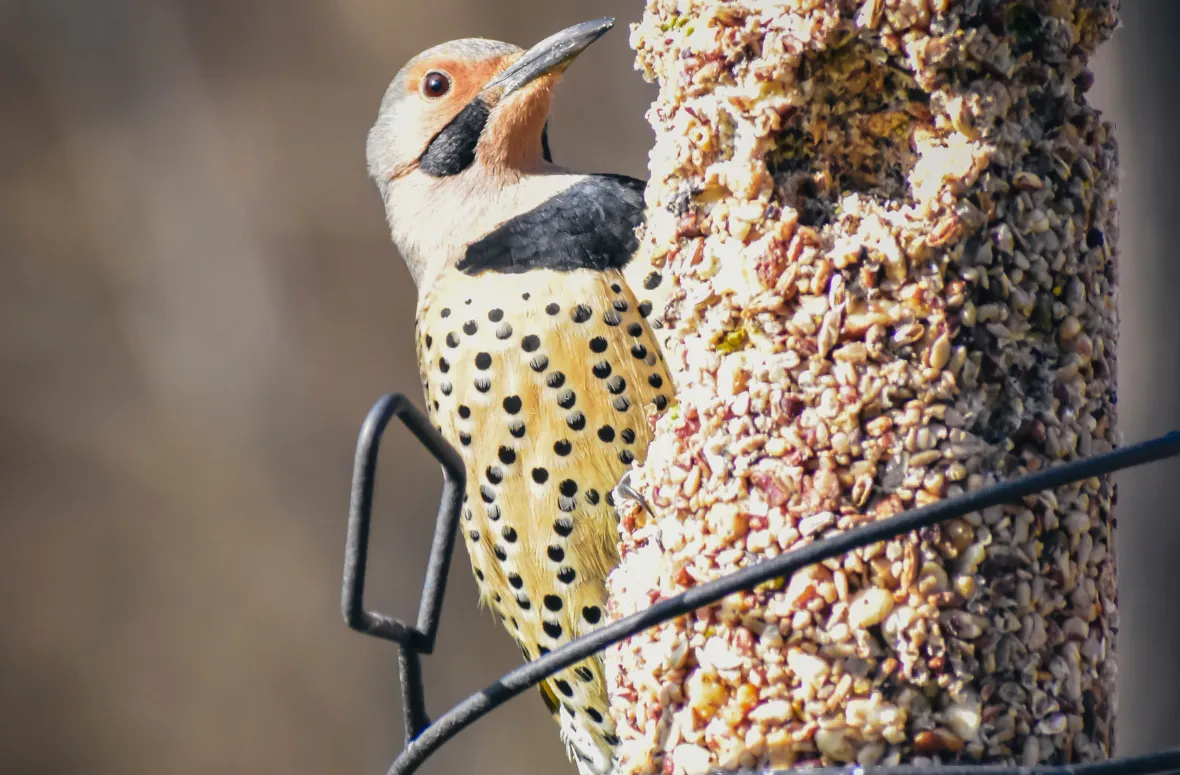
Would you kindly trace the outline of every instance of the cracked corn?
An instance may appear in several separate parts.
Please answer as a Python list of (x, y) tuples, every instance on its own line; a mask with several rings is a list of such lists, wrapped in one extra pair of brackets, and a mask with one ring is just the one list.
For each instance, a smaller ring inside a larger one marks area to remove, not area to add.
[[(679, 393), (632, 484), (653, 503), (655, 518), (633, 508), (622, 519), (622, 564), (609, 580), (614, 618), (837, 531), (1115, 445), (1116, 239), (1114, 139), (1084, 95), (1091, 82), (1086, 60), (1118, 23), (1114, 0), (650, 0), (631, 37), (642, 67), (661, 87), (648, 117), (656, 131), (641, 270), (668, 273), (656, 305), (666, 323), (660, 333)], [(1112, 753), (1116, 608), (1111, 481), (1092, 479), (825, 562), (636, 636), (606, 655), (622, 773), (683, 773), (810, 764), (981, 761), (1032, 764), (1097, 760)]]

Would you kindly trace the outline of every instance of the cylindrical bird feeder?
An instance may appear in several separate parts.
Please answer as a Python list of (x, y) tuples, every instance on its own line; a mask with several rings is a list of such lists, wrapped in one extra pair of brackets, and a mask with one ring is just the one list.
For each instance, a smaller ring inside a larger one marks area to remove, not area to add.
[[(619, 617), (736, 569), (854, 526), (1065, 461), (1108, 450), (1117, 442), (1115, 404), (1116, 289), (1115, 146), (1110, 128), (1087, 102), (1088, 59), (1116, 26), (1118, 0), (651, 0), (631, 39), (643, 68), (659, 83), (644, 252), (666, 278), (664, 345), (678, 393), (632, 483), (651, 502), (654, 517), (635, 507), (622, 521), (622, 564), (611, 577), (612, 616)], [(1106, 758), (1113, 746), (1116, 602), (1111, 481), (1103, 478), (1049, 492), (832, 560), (633, 637), (606, 655), (622, 773), (703, 773), (714, 767), (760, 769), (819, 763), (979, 762), (1066, 763)]]

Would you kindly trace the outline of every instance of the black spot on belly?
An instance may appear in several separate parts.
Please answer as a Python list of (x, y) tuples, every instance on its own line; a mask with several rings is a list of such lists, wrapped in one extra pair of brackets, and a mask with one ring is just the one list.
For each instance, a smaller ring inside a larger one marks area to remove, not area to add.
[(540, 346), (540, 338), (536, 335), (530, 334), (522, 338), (521, 345), (523, 350), (530, 353), (536, 351)]
[(504, 318), (504, 313), (502, 309), (494, 308), (489, 311), (488, 316), (489, 321), (496, 323), (500, 322)]
[(644, 301), (639, 304), (638, 310), (642, 317), (646, 317), (649, 316), (652, 310), (652, 303), (648, 301)]
[(620, 412), (626, 412), (630, 407), (630, 402), (625, 396), (621, 396), (613, 400), (612, 404), (615, 409)]
[(573, 407), (576, 402), (576, 395), (573, 390), (566, 389), (559, 394), (557, 401), (559, 406), (565, 409), (569, 409)]
[(463, 326), (463, 332), (468, 335), (473, 335), (477, 332), (478, 328), (477, 323), (473, 320), (468, 320)]
[(543, 622), (542, 626), (545, 633), (552, 639), (559, 639), (562, 635), (562, 629), (559, 623), (552, 622)]
[(631, 353), (636, 359), (643, 360), (647, 355), (647, 350), (645, 346), (641, 344), (636, 344), (631, 349)]
[(557, 315), (560, 310), (560, 306), (556, 303), (549, 303), (545, 308), (546, 313), (550, 315)]
[(584, 430), (586, 423), (586, 419), (583, 413), (579, 411), (575, 411), (567, 417), (567, 424), (572, 430), (579, 431)]
[(624, 443), (630, 444), (633, 443), (636, 437), (634, 430), (630, 429), (626, 429), (621, 432), (620, 436)]
[(602, 612), (600, 608), (596, 606), (589, 606), (582, 609), (582, 615), (584, 620), (591, 625), (597, 624), (601, 618)]
[(511, 337), (513, 333), (513, 329), (509, 323), (505, 322), (497, 327), (495, 334), (498, 339), (505, 340)]
[(522, 594), (516, 597), (516, 601), (519, 606), (522, 610), (529, 610), (531, 607), (531, 602), (528, 597)]
[(629, 464), (633, 462), (634, 458), (633, 454), (628, 450), (624, 450), (618, 453), (618, 457), (621, 462), (625, 464)]
[(554, 612), (560, 611), (562, 609), (563, 605), (561, 598), (555, 595), (549, 594), (544, 596), (543, 603), (547, 610)]
[(490, 378), (483, 376), (477, 376), (474, 380), (474, 385), (480, 393), (486, 393), (490, 390), (491, 384)]
[(491, 367), (492, 360), (491, 355), (486, 352), (480, 352), (475, 357), (475, 364), (478, 369), (485, 370)]
[(459, 436), (460, 441), (463, 446), (468, 446), (471, 444), (472, 438), (469, 434), (461, 432)]
[(452, 333), (448, 333), (445, 339), (445, 341), (448, 347), (454, 348), (458, 347), (459, 340), (456, 334)]
[(609, 377), (612, 372), (612, 367), (608, 361), (602, 361), (592, 366), (592, 372), (595, 377), (602, 379)]
[(612, 291), (619, 294), (622, 290), (621, 286), (617, 283), (612, 283), (610, 287)]
[(585, 497), (586, 501), (591, 505), (597, 505), (600, 500), (600, 495), (598, 491), (594, 489), (586, 490)]
[(485, 472), (487, 480), (493, 485), (497, 485), (503, 480), (503, 474), (501, 469), (495, 466), (489, 466)]
[(564, 560), (565, 553), (562, 547), (556, 545), (552, 545), (547, 548), (547, 555), (552, 562), (559, 563)]
[(654, 373), (649, 376), (648, 381), (649, 385), (654, 388), (660, 388), (663, 384), (663, 378), (658, 374)]
[(603, 322), (607, 325), (612, 327), (620, 325), (622, 319), (618, 312), (610, 310), (603, 314)]
[(534, 372), (541, 373), (549, 366), (549, 360), (547, 356), (541, 354), (530, 359), (530, 367)]
[[(444, 396), (450, 396), (453, 390), (453, 386), (451, 382), (445, 381), (440, 384), (440, 390)], [(435, 402), (435, 409), (438, 410), (437, 402)]]
[(425, 336), (425, 345), (427, 349), (431, 348), (433, 341), (432, 336), (428, 335)]
[(585, 666), (579, 666), (574, 669), (575, 674), (584, 682), (593, 682), (595, 679), (594, 672)]
[(623, 312), (627, 311), (629, 307), (628, 302), (624, 299), (617, 299), (612, 302), (613, 308), (619, 312)]
[(505, 526), (502, 531), (502, 535), (505, 541), (509, 543), (516, 543), (518, 536), (516, 530), (510, 526)]
[(558, 501), (558, 507), (561, 512), (566, 513), (574, 512), (577, 506), (576, 498), (564, 496), (559, 496)]
[(619, 395), (626, 387), (626, 382), (622, 376), (617, 375), (607, 380), (607, 390), (613, 395)]
[(439, 362), (439, 368), (441, 372), (445, 374), (445, 373), (449, 372), (450, 366), (449, 362), (444, 357), (440, 357)]
[(657, 395), (654, 400), (654, 404), (658, 410), (662, 410), (666, 408), (668, 400), (665, 396), (661, 395)]
[(519, 396), (513, 395), (505, 398), (502, 403), (504, 410), (510, 414), (516, 415), (522, 408), (522, 401)]
[(609, 443), (615, 439), (615, 431), (613, 427), (609, 425), (605, 425), (598, 429), (597, 435), (599, 439), (604, 442)]
[(509, 426), (509, 431), (512, 436), (518, 439), (524, 437), (526, 430), (525, 424), (521, 421), (518, 420), (513, 422)]
[(592, 310), (586, 305), (582, 304), (578, 304), (571, 312), (571, 318), (576, 323), (583, 323), (589, 320), (592, 314)]
[(573, 479), (566, 479), (561, 482), (559, 489), (560, 493), (568, 497), (574, 496), (578, 490), (578, 485)]
[(507, 552), (501, 545), (497, 544), (493, 548), (493, 552), (496, 557), (502, 562), (507, 561)]
[(554, 680), (555, 687), (566, 697), (573, 697), (573, 692), (572, 687), (565, 681), (561, 679)]
[(601, 724), (603, 720), (602, 714), (597, 710), (591, 707), (587, 707), (585, 710), (588, 716), (596, 723)]
[(643, 328), (641, 324), (637, 322), (635, 322), (628, 325), (627, 329), (627, 333), (633, 337), (640, 337), (643, 333)]
[(589, 345), (592, 352), (597, 353), (602, 353), (607, 349), (608, 345), (606, 338), (599, 336), (591, 339)]
[(484, 581), (485, 578), (483, 572), (478, 568), (474, 568), (474, 572), (476, 576), (479, 581)]
[(572, 450), (572, 444), (567, 440), (562, 439), (554, 443), (554, 452), (560, 456), (568, 456)]
[(481, 499), (486, 503), (490, 504), (495, 501), (495, 492), (493, 488), (487, 485), (481, 485), (480, 488)]
[(560, 537), (568, 537), (572, 532), (574, 528), (573, 521), (567, 518), (562, 518), (555, 521), (553, 525), (554, 530)]
[(566, 378), (563, 372), (559, 371), (554, 371), (546, 376), (546, 383), (549, 388), (559, 388), (565, 383)]
[(548, 470), (543, 467), (537, 467), (532, 469), (531, 475), (534, 482), (538, 484), (543, 484), (548, 480), (549, 474)]
[(443, 308), (440, 313), (442, 318), (446, 318), (450, 316), (451, 312), (450, 308)]
[(498, 521), (501, 516), (501, 511), (498, 505), (493, 504), (486, 507), (485, 511), (487, 518), (491, 521)]
[(511, 586), (515, 589), (521, 589), (523, 585), (523, 580), (518, 574), (514, 573), (510, 573), (506, 576)]
[(558, 580), (565, 584), (570, 584), (576, 579), (576, 571), (572, 568), (567, 567), (559, 569), (557, 576)]
[(516, 459), (516, 455), (515, 450), (510, 447), (504, 446), (500, 446), (498, 453), (499, 460), (505, 465), (510, 465), (514, 463)]
[(481, 536), (478, 530), (470, 530), (468, 535), (470, 540), (473, 542), (479, 542)]

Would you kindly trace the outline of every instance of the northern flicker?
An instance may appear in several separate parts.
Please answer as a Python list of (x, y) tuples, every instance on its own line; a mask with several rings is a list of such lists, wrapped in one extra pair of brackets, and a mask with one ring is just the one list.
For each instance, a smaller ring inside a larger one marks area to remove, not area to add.
[[(469, 470), (461, 526), (482, 600), (498, 616), (531, 660), (591, 630), (605, 619), (605, 578), (618, 561), (612, 491), (633, 462), (642, 460), (651, 434), (646, 414), (666, 408), (673, 390), (649, 322), (653, 304), (637, 296), (625, 278), (639, 270), (638, 284), (651, 290), (660, 276), (635, 267), (636, 229), (643, 221), (643, 182), (618, 175), (577, 174), (551, 163), (546, 123), (553, 87), (570, 61), (614, 24), (606, 19), (575, 25), (526, 50), (482, 38), (459, 40), (436, 46), (411, 59), (392, 80), (367, 143), (368, 166), (382, 196), (393, 238), (417, 285), (417, 354), (429, 413), (443, 435), (459, 450)], [(553, 677), (540, 686), (570, 755), (583, 775), (609, 772), (615, 743), (600, 660), (595, 656)]]

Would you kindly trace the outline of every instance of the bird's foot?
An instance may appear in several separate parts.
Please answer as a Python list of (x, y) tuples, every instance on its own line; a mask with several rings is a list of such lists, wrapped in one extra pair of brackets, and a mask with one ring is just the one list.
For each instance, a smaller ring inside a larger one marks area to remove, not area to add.
[(616, 508), (620, 505), (622, 500), (629, 500), (637, 503), (654, 519), (655, 517), (654, 512), (649, 504), (646, 500), (639, 492), (635, 490), (631, 484), (631, 471), (627, 471), (621, 478), (614, 489), (614, 497), (616, 504)]

